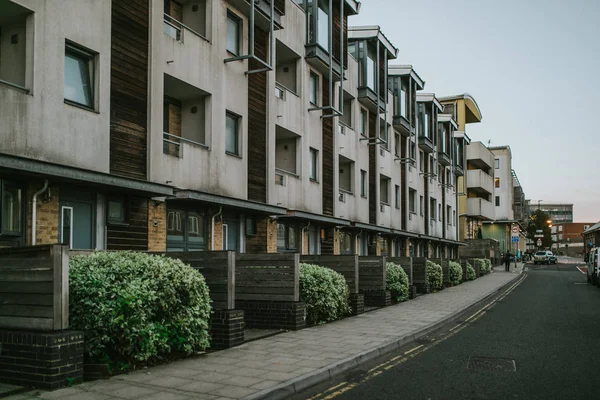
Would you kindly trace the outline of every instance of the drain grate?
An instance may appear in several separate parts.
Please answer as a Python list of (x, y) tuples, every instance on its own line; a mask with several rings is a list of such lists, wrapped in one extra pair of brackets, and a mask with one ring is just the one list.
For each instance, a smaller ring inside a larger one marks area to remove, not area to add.
[(497, 358), (481, 357), (469, 357), (467, 368), (470, 369), (474, 369), (490, 371), (516, 372), (516, 364), (514, 360), (510, 359)]

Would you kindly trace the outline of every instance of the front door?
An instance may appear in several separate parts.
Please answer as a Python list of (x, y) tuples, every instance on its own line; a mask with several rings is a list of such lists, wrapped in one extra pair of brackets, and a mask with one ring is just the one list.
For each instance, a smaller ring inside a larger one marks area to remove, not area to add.
[(91, 249), (95, 248), (94, 244), (95, 222), (95, 194), (78, 191), (63, 190), (60, 195), (59, 208), (59, 242), (68, 246), (72, 249)]
[(234, 217), (227, 217), (223, 219), (223, 250), (239, 251), (239, 221)]

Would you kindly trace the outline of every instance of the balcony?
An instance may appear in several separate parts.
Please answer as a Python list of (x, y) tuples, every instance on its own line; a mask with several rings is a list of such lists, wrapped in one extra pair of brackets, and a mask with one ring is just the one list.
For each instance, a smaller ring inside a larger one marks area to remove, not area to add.
[(377, 100), (377, 95), (375, 91), (369, 87), (358, 87), (358, 94), (357, 99), (358, 97), (359, 102), (369, 109), (370, 112), (378, 113), (377, 106), (379, 104), (379, 113), (385, 112), (385, 103), (383, 99), (379, 98), (379, 102)]
[(481, 170), (467, 170), (467, 177), (466, 184), (468, 190), (481, 195), (489, 195), (493, 193), (493, 178)]
[(410, 136), (413, 129), (412, 129), (409, 121), (403, 116), (399, 115), (395, 115), (393, 118), (393, 125), (396, 130), (403, 136), (405, 137), (409, 137)]
[(471, 218), (479, 219), (484, 220), (494, 220), (494, 208), (492, 203), (482, 198), (467, 198), (467, 216)]
[[(255, 11), (254, 16), (256, 25), (263, 30), (269, 32), (270, 28), (271, 2), (267, 0), (255, 0)], [(282, 29), (281, 20), (281, 16), (285, 14), (285, 3), (279, 0), (275, 0), (273, 21), (275, 30)], [(247, 17), (250, 18), (251, 6), (251, 0), (230, 0), (230, 2), (233, 6)]]
[(494, 156), (489, 149), (480, 142), (472, 142), (466, 146), (467, 148), (467, 162), (477, 168), (484, 170), (488, 170), (493, 168), (494, 162)]
[(451, 165), (451, 160), (449, 154), (443, 151), (438, 151), (438, 159), (439, 163), (443, 165), (443, 166), (447, 166)]
[(425, 136), (419, 136), (418, 138), (418, 142), (419, 148), (425, 152), (426, 153), (432, 153), (434, 148), (433, 142), (429, 137)]
[(454, 170), (454, 174), (457, 176), (463, 176), (464, 174), (464, 170), (462, 166), (457, 164), (456, 163)]

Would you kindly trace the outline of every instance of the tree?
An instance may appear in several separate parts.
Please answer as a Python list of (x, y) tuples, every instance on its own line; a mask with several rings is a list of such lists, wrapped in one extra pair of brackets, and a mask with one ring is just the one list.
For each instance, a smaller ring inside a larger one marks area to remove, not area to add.
[(547, 248), (551, 248), (552, 242), (551, 233), (551, 229), (547, 221), (550, 220), (550, 216), (546, 213), (538, 209), (531, 214), (528, 225), (526, 230), (527, 234), (527, 238), (533, 240), (536, 245), (537, 245), (536, 231), (541, 229), (543, 234), (542, 243), (542, 247)]

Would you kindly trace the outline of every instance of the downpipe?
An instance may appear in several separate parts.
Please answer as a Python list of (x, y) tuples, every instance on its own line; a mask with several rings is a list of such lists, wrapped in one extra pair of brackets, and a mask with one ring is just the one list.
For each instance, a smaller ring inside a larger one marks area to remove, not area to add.
[(37, 209), (37, 197), (43, 193), (48, 189), (48, 182), (47, 178), (44, 182), (44, 185), (42, 189), (37, 192), (33, 195), (32, 204), (32, 224), (31, 241), (31, 245), (34, 246), (36, 245), (36, 231)]

